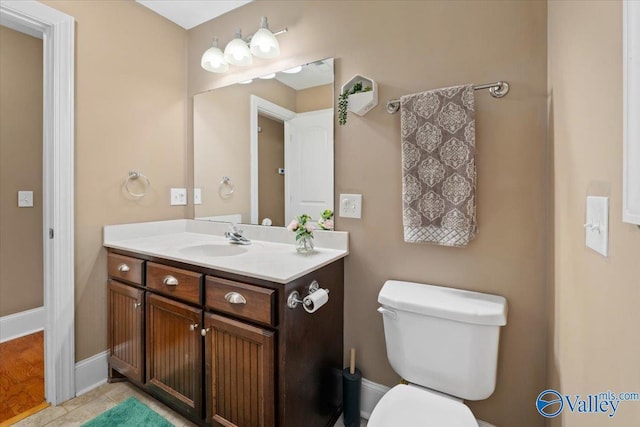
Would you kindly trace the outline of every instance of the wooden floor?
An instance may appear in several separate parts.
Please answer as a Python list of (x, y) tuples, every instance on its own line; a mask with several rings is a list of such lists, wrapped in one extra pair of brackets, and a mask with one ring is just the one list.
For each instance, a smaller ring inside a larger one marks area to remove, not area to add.
[(42, 331), (0, 344), (0, 423), (17, 416), (43, 404), (45, 399), (44, 390), (44, 334)]

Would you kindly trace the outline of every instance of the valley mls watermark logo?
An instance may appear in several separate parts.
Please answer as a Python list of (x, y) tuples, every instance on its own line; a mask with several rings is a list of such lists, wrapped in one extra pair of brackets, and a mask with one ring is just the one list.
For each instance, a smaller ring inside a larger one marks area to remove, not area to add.
[(629, 392), (617, 393), (609, 391), (596, 394), (589, 394), (584, 396), (578, 395), (563, 395), (558, 391), (551, 389), (547, 389), (538, 395), (536, 402), (536, 408), (541, 415), (547, 418), (552, 418), (557, 416), (567, 409), (570, 413), (591, 414), (605, 414), (611, 418), (615, 416), (621, 402), (626, 401), (640, 401), (640, 393)]

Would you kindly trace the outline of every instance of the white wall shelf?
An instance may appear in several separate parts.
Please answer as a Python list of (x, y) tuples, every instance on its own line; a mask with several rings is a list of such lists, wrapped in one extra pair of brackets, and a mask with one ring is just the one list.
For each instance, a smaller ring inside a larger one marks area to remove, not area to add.
[(341, 93), (345, 93), (345, 90), (350, 90), (356, 83), (362, 83), (362, 88), (371, 87), (371, 90), (366, 92), (361, 92), (350, 95), (348, 99), (348, 111), (352, 112), (360, 116), (364, 115), (372, 109), (378, 104), (378, 91), (377, 84), (373, 79), (360, 75), (355, 75), (341, 87)]

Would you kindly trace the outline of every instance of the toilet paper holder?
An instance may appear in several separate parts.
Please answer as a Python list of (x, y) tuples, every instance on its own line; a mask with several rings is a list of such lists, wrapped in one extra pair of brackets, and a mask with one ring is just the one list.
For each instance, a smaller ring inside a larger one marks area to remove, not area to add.
[[(287, 305), (290, 309), (294, 309), (300, 304), (306, 305), (304, 299), (301, 299), (299, 292), (296, 290), (289, 294), (287, 301)], [(320, 289), (319, 283), (314, 279), (308, 287), (308, 292), (309, 292), (307, 296), (312, 294)], [(329, 290), (324, 288), (328, 295)]]

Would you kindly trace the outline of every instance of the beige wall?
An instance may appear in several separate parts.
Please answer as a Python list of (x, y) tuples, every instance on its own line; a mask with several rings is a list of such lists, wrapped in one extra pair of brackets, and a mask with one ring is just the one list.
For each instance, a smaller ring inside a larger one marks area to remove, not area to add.
[[(504, 295), (509, 301), (509, 320), (502, 333), (497, 388), (489, 400), (469, 404), (477, 416), (500, 426), (543, 426), (543, 418), (535, 411), (534, 400), (545, 385), (546, 339), (545, 239), (546, 43), (546, 2), (430, 1), (350, 1), (334, 2), (300, 1), (257, 1), (189, 31), (189, 96), (246, 78), (326, 57), (336, 57), (336, 88), (358, 72), (378, 81), (380, 105), (363, 117), (350, 116), (347, 126), (335, 126), (336, 201), (340, 193), (363, 193), (363, 218), (359, 220), (336, 218), (337, 229), (350, 231), (350, 254), (345, 263), (345, 348), (357, 347), (360, 367), (367, 379), (391, 385), (399, 380), (387, 362), (381, 318), (376, 311), (378, 292), (386, 279), (401, 279), (451, 286)], [(418, 91), (464, 83), (485, 83), (505, 79), (513, 86), (507, 98), (493, 100), (486, 91), (477, 93), (478, 189), (479, 236), (466, 248), (448, 248), (402, 242), (400, 116), (385, 113), (385, 100)], [(198, 63), (212, 36), (231, 35), (235, 27), (256, 28), (261, 15), (268, 15), (272, 28), (289, 27), (289, 33), (280, 36), (281, 60), (256, 62), (248, 69), (232, 67), (232, 72), (220, 77), (202, 70)]]
[[(640, 322), (638, 303), (640, 299), (640, 229), (621, 221), (622, 157), (622, 10), (620, 1), (584, 1), (576, 2), (550, 1), (548, 14), (549, 88), (551, 156), (553, 160), (552, 181), (552, 200), (555, 237), (552, 241), (552, 263), (556, 269), (549, 289), (550, 305), (549, 356), (548, 376), (550, 386), (565, 394), (584, 394), (608, 391), (621, 392), (640, 392), (640, 372), (638, 361), (640, 350), (637, 327)], [(585, 198), (588, 194), (609, 196), (610, 216), (609, 257), (605, 258), (586, 248), (584, 242)], [(572, 415), (566, 410), (550, 424), (556, 426), (625, 426), (640, 425), (640, 402), (623, 402), (612, 420), (598, 415)]]
[[(105, 350), (107, 346), (106, 323), (106, 252), (102, 245), (102, 227), (106, 224), (185, 218), (185, 207), (169, 207), (169, 188), (186, 186), (186, 152), (184, 143), (186, 136), (186, 31), (133, 1), (67, 1), (45, 0), (46, 4), (74, 17), (76, 21), (76, 57), (75, 214), (75, 253), (76, 359), (80, 360)], [(140, 200), (132, 200), (122, 189), (129, 170), (140, 171), (150, 178), (151, 193)]]
[[(42, 40), (7, 28), (0, 26), (0, 317), (39, 307), (43, 305), (43, 233), (42, 202), (42, 140), (43, 49)], [(17, 208), (17, 194), (19, 190), (33, 191), (34, 208)]]
[(258, 136), (258, 162), (259, 186), (258, 205), (259, 209), (258, 217), (260, 224), (264, 218), (271, 218), (273, 226), (285, 226), (284, 209), (285, 204), (284, 175), (278, 174), (278, 169), (284, 167), (284, 123), (259, 115), (258, 124), (261, 130)]
[(300, 90), (296, 92), (296, 112), (300, 113), (332, 108), (333, 106), (333, 84), (329, 84)]

